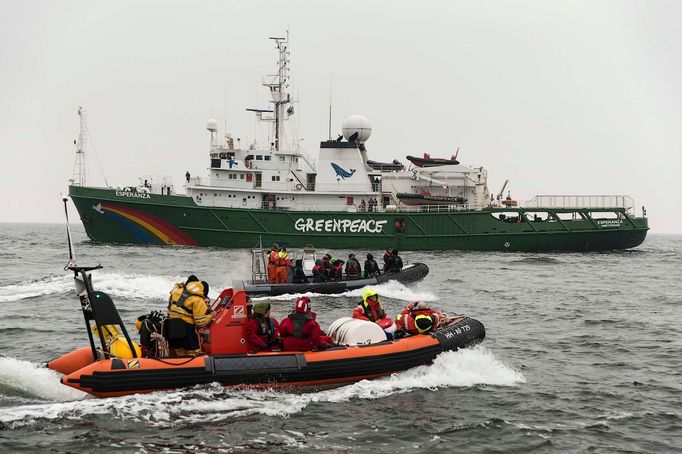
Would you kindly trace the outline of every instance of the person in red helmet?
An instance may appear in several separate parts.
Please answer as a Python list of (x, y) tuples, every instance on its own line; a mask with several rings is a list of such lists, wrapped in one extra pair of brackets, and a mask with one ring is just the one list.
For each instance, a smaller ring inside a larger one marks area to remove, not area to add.
[(316, 320), (316, 314), (311, 311), (310, 300), (307, 296), (301, 296), (296, 301), (295, 310), (286, 318), (280, 323), (280, 336), (283, 341), (283, 351), (309, 351), (315, 349), (325, 349), (334, 345), (333, 340), (322, 331), (319, 324)]
[(396, 318), (396, 337), (404, 337), (410, 335), (425, 334), (436, 330), (440, 323), (441, 317), (439, 312), (429, 307), (428, 304), (422, 301), (417, 301), (406, 306)]

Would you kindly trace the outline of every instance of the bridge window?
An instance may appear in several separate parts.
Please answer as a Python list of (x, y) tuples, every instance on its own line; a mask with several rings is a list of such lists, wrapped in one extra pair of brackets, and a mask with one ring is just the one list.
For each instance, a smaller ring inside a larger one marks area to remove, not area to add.
[(500, 221), (508, 223), (518, 223), (525, 222), (523, 218), (521, 217), (519, 212), (495, 212), (490, 215)]
[(280, 176), (276, 175), (278, 176), (274, 176), (273, 174), (272, 179), (272, 181), (278, 181), (276, 182), (280, 181)]
[(554, 221), (554, 220), (548, 212), (525, 212), (525, 214), (529, 221), (534, 222), (547, 222)]
[(269, 161), (271, 160), (271, 156), (269, 155), (265, 155), (264, 158), (265, 161)]

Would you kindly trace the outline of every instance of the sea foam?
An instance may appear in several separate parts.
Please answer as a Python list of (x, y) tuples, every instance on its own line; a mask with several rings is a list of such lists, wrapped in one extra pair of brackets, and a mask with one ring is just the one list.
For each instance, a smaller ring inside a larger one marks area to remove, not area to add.
[[(409, 392), (417, 389), (464, 388), (480, 385), (501, 386), (515, 386), (525, 382), (523, 375), (499, 360), (484, 346), (440, 354), (431, 366), (422, 366), (375, 380), (365, 380), (349, 385), (317, 392), (301, 393), (271, 389), (225, 388), (217, 383), (179, 390), (105, 399), (86, 399), (81, 401), (39, 404), (5, 408), (0, 416), (0, 421), (14, 426), (28, 424), (38, 419), (53, 419), (62, 417), (83, 418), (93, 415), (111, 414), (124, 420), (143, 421), (148, 424), (161, 426), (189, 424), (238, 418), (256, 414), (270, 416), (285, 417), (302, 412), (311, 404), (337, 403), (358, 400), (373, 400)], [(82, 394), (58, 388), (53, 384), (58, 379), (45, 370), (35, 384), (28, 385), (36, 395), (41, 395), (41, 388), (56, 388), (43, 397), (54, 400), (63, 400), (67, 398), (79, 398)], [(30, 364), (21, 366), (25, 371), (36, 370)], [(27, 374), (15, 379), (35, 380)]]

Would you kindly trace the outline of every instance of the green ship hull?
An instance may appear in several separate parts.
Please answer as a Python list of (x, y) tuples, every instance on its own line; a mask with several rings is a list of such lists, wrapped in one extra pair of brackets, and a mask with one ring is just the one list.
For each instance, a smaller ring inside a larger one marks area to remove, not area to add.
[[(70, 186), (69, 192), (90, 239), (98, 242), (138, 244), (158, 244), (244, 248), (275, 242), (290, 247), (303, 247), (307, 245), (323, 248), (374, 250), (392, 247), (402, 250), (546, 251), (590, 251), (634, 248), (644, 242), (648, 229), (647, 218), (630, 216), (623, 208), (588, 209), (516, 208), (485, 209), (474, 211), (440, 211), (438, 207), (424, 207), (429, 211), (401, 212), (365, 212), (262, 210), (198, 206), (191, 197), (174, 195), (142, 194), (111, 189)], [(504, 222), (493, 215), (500, 212), (516, 214), (518, 222)], [(528, 213), (547, 212), (548, 219), (534, 221)], [(569, 212), (572, 219), (564, 219)]]

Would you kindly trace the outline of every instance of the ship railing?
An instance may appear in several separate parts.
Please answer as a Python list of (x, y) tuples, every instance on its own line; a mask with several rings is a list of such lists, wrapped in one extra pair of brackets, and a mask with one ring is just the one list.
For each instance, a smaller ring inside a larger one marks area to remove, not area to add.
[[(400, 205), (396, 207), (395, 211), (400, 212), (449, 212), (468, 211), (472, 209), (471, 205), (466, 204), (448, 205), (435, 205), (432, 204), (428, 205)], [(394, 211), (391, 206), (387, 206), (383, 211), (389, 212)]]
[(593, 208), (598, 209), (621, 208), (626, 210), (629, 214), (634, 215), (634, 202), (631, 197), (624, 195), (537, 195), (521, 205), (525, 208), (554, 208), (577, 209), (586, 209)]

